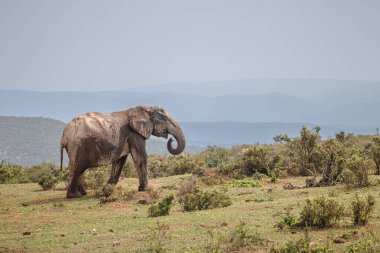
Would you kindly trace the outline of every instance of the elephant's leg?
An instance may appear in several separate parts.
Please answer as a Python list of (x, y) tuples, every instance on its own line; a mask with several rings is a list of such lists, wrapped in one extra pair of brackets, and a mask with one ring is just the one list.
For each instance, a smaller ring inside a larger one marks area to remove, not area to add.
[(79, 172), (81, 171), (75, 168), (70, 171), (70, 180), (67, 192), (67, 198), (77, 198), (82, 196), (82, 195), (78, 189), (78, 181), (81, 173)]
[(147, 156), (145, 148), (145, 139), (144, 141), (144, 145), (140, 145), (135, 148), (132, 148), (131, 151), (132, 156), (136, 169), (139, 180), (139, 185), (138, 190), (140, 191), (144, 191), (146, 190), (148, 186), (147, 165)]
[(120, 159), (112, 163), (112, 167), (111, 171), (110, 175), (111, 174), (107, 184), (116, 185), (120, 177), (123, 167), (125, 164), (127, 157), (127, 155), (120, 158)]
[(85, 190), (83, 185), (84, 181), (84, 173), (86, 172), (82, 172), (82, 175), (81, 173), (78, 179), (78, 183), (77, 187), (78, 191), (82, 194), (80, 195), (87, 195), (87, 191)]

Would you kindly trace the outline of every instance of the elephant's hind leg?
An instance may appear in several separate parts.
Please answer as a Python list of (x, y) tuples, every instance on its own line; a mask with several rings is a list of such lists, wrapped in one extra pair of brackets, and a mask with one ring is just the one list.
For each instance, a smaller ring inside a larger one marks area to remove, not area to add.
[(82, 194), (80, 195), (87, 195), (87, 191), (85, 189), (83, 185), (84, 183), (84, 173), (86, 172), (82, 172), (82, 174), (80, 175), (78, 179), (78, 183), (77, 187), (78, 191)]
[(78, 189), (78, 182), (81, 175), (84, 170), (85, 169), (79, 169), (75, 168), (71, 169), (73, 167), (70, 167), (70, 178), (69, 185), (67, 191), (67, 198), (78, 198), (82, 196), (81, 192)]

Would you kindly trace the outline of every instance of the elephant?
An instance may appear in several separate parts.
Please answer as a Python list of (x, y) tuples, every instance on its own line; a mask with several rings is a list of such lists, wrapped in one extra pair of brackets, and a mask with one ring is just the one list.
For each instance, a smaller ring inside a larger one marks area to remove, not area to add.
[(137, 106), (128, 110), (109, 113), (104, 113), (92, 112), (81, 115), (71, 120), (64, 128), (60, 144), (61, 168), (62, 170), (63, 156), (63, 150), (65, 149), (68, 155), (70, 176), (67, 192), (67, 198), (76, 198), (88, 194), (83, 186), (84, 173), (86, 169), (105, 165), (112, 164), (111, 174), (107, 184), (116, 185), (118, 181), (123, 167), (129, 154), (131, 154), (134, 164), (136, 168), (139, 181), (138, 191), (145, 191), (148, 185), (147, 166), (146, 140), (152, 135), (167, 139), (169, 134), (173, 136), (177, 144), (176, 148), (172, 146), (173, 139), (171, 137), (167, 143), (168, 152), (174, 155), (178, 155), (184, 151), (186, 143), (184, 134), (179, 124), (163, 107), (157, 106)]

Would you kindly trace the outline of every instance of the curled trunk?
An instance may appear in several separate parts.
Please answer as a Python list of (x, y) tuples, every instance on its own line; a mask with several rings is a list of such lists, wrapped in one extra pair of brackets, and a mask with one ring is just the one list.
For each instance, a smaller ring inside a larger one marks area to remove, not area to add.
[(173, 136), (177, 143), (177, 147), (175, 148), (174, 149), (172, 145), (173, 139), (171, 138), (169, 139), (167, 144), (167, 148), (169, 152), (173, 155), (177, 155), (181, 153), (182, 153), (185, 148), (186, 143), (184, 135), (182, 131), (182, 130), (178, 124), (175, 124), (177, 125), (170, 130), (170, 134)]

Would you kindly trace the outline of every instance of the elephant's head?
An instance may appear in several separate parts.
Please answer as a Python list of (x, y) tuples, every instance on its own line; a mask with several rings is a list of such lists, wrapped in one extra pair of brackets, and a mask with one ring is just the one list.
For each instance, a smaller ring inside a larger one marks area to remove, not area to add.
[(173, 149), (172, 143), (174, 139), (170, 138), (167, 144), (168, 151), (172, 154), (177, 155), (184, 151), (185, 145), (185, 138), (181, 128), (179, 124), (174, 119), (163, 107), (153, 106), (139, 106), (129, 109), (127, 112), (128, 117), (131, 128), (147, 139), (152, 135), (159, 137), (163, 137), (167, 139), (169, 134), (173, 136), (177, 143), (177, 147)]

